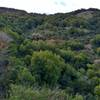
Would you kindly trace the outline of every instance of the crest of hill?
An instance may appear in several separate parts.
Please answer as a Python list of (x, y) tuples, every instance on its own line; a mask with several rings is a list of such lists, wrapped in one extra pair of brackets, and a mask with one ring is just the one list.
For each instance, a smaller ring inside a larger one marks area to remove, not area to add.
[(94, 8), (91, 8), (87, 9), (80, 9), (70, 12), (74, 15), (85, 12), (96, 12), (100, 11), (100, 9)]
[(80, 17), (82, 17), (86, 19), (92, 18), (96, 13), (100, 12), (100, 9), (94, 8), (90, 8), (88, 9), (80, 9), (70, 12), (69, 11), (69, 15)]
[[(36, 14), (40, 14), (38, 13), (28, 13), (27, 11), (13, 8), (1, 7), (0, 8), (0, 14), (5, 13), (10, 13), (23, 14), (29, 14), (31, 15)], [(100, 11), (100, 9), (95, 8), (83, 9), (84, 8), (80, 9), (67, 13), (70, 14), (74, 15), (84, 12), (95, 12)], [(57, 13), (54, 15), (60, 14), (61, 14), (61, 13)], [(41, 13), (40, 15), (42, 15)], [(62, 14), (63, 14), (64, 13), (62, 13)], [(43, 15), (44, 15), (44, 14), (43, 13)], [(50, 15), (51, 15), (51, 14), (50, 13)], [(52, 13), (52, 15), (53, 15), (53, 14)]]
[(12, 8), (0, 7), (0, 14), (11, 14), (9, 13), (14, 14), (20, 14), (24, 15), (28, 13), (27, 12), (23, 10), (16, 9)]

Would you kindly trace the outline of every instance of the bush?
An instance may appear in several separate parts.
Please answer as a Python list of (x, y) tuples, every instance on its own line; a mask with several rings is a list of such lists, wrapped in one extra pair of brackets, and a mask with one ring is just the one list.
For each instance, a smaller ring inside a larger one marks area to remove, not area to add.
[(65, 64), (62, 58), (59, 58), (61, 57), (57, 55), (52, 53), (53, 52), (47, 51), (41, 51), (39, 52), (34, 52), (32, 56), (31, 63), (31, 68), (30, 68), (32, 73), (36, 78), (37, 82), (39, 82), (39, 84), (48, 84), (54, 86), (57, 82), (60, 76), (62, 68), (63, 68)]
[(53, 90), (47, 88), (43, 88), (39, 90), (40, 89), (34, 89), (27, 87), (26, 87), (19, 85), (11, 85), (11, 87), (10, 96), (8, 100), (83, 100), (83, 97), (82, 96), (77, 94), (78, 95), (73, 96), (66, 93), (65, 91), (57, 89)]
[(100, 55), (100, 48), (99, 46), (96, 50), (96, 52), (98, 55), (99, 57)]
[(57, 53), (65, 60), (66, 63), (73, 63), (74, 57), (75, 55), (73, 51), (69, 50), (61, 50)]
[(69, 48), (69, 47), (73, 50), (79, 50), (84, 49), (84, 46), (81, 42), (77, 41), (68, 41), (66, 42), (65, 43), (65, 48)]
[(94, 92), (97, 96), (100, 96), (100, 85), (99, 85), (95, 87)]
[(92, 41), (94, 47), (100, 47), (100, 35), (96, 35)]
[(28, 69), (28, 68), (25, 67), (23, 62), (21, 61), (22, 60), (14, 57), (11, 57), (10, 59), (10, 63), (8, 67), (7, 78), (9, 79), (10, 83), (16, 83), (24, 85), (33, 85), (35, 81), (34, 75), (33, 77), (31, 73)]
[[(72, 87), (74, 82), (78, 77), (77, 71), (74, 69), (74, 67), (68, 64), (65, 64), (67, 65), (63, 68), (60, 79), (59, 80), (60, 87), (64, 89), (68, 87), (69, 87), (68, 91), (72, 91), (71, 92), (73, 91)], [(70, 89), (71, 90), (69, 90), (69, 89)]]
[(74, 62), (74, 66), (77, 68), (85, 68), (86, 69), (87, 68), (87, 64), (91, 62), (90, 61), (88, 57), (89, 56), (84, 53), (80, 53), (77, 55), (75, 55)]

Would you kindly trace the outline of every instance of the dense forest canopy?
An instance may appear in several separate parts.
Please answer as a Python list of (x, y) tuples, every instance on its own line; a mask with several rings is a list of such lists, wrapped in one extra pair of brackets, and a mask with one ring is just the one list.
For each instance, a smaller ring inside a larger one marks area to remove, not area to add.
[(68, 13), (60, 13), (48, 15), (44, 14), (28, 13), (25, 11), (8, 8), (0, 8), (0, 99), (13, 100), (100, 100), (100, 10), (92, 8), (88, 9), (82, 9), (78, 10)]

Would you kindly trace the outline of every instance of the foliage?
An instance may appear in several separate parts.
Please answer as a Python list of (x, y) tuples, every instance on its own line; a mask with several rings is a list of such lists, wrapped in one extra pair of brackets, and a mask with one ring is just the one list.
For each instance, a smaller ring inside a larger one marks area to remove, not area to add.
[(92, 41), (94, 46), (96, 47), (100, 47), (100, 35), (96, 35), (94, 39)]
[(65, 42), (65, 46), (64, 44), (65, 48), (71, 48), (73, 50), (79, 50), (84, 49), (84, 45), (78, 41), (75, 41), (72, 40)]
[[(86, 9), (88, 10), (83, 9), (64, 14), (60, 13), (52, 15), (39, 14), (27, 13), (27, 12), (14, 9), (6, 8), (0, 8), (0, 92), (2, 96), (6, 99), (11, 100), (49, 100), (99, 100), (100, 96), (100, 52), (100, 10), (96, 9)], [(8, 37), (13, 41), (7, 41)], [(5, 46), (2, 48), (3, 44)]]
[(96, 95), (100, 96), (100, 85), (96, 86), (94, 91)]
[(77, 94), (75, 97), (71, 96), (67, 94), (66, 93), (65, 91), (61, 90), (56, 90), (58, 89), (53, 90), (49, 89), (44, 89), (46, 88), (42, 89), (38, 90), (39, 89), (34, 89), (27, 87), (29, 88), (25, 87), (24, 87), (20, 85), (21, 86), (15, 85), (11, 85), (11, 94), (8, 100), (34, 100), (32, 99), (37, 100), (56, 100), (54, 99), (61, 100), (83, 100), (83, 97), (82, 96)]
[(57, 55), (52, 53), (53, 52), (45, 51), (42, 51), (38, 52), (34, 52), (32, 56), (31, 63), (31, 67), (30, 69), (32, 73), (36, 78), (37, 82), (39, 82), (39, 84), (46, 84), (54, 86), (57, 82), (60, 76), (62, 68), (63, 68), (65, 64), (63, 60), (64, 59), (59, 58), (61, 57)]

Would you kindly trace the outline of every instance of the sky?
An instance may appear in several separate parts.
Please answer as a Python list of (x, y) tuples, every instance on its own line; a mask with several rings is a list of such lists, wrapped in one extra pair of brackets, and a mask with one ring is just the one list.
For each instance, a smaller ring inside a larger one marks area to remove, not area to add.
[(64, 13), (72, 11), (83, 8), (99, 8), (100, 10), (100, 0), (0, 0), (0, 7), (16, 8), (17, 9), (26, 10), (27, 12), (40, 13), (52, 14), (56, 13), (60, 13), (60, 12)]

